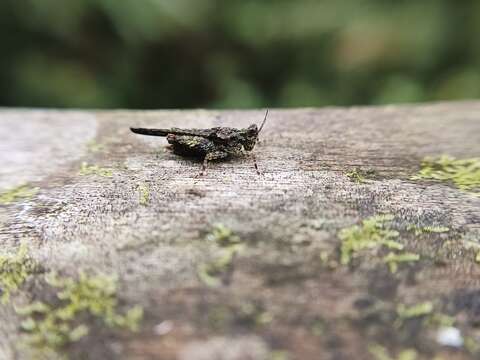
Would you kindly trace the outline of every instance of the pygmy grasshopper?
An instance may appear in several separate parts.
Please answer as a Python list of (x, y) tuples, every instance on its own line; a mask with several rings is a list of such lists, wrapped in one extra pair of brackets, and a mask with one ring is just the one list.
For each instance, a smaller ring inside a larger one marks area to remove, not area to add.
[(257, 143), (259, 135), (267, 119), (268, 113), (268, 108), (264, 119), (259, 129), (255, 123), (246, 128), (241, 129), (226, 127), (216, 127), (204, 129), (184, 129), (178, 128), (162, 129), (130, 128), (132, 132), (139, 134), (145, 135), (166, 137), (167, 140), (175, 154), (182, 156), (194, 157), (203, 159), (203, 163), (201, 175), (205, 172), (208, 162), (214, 160), (222, 160), (234, 156), (239, 156), (249, 152), (252, 156), (255, 168), (260, 175), (254, 154), (251, 152)]

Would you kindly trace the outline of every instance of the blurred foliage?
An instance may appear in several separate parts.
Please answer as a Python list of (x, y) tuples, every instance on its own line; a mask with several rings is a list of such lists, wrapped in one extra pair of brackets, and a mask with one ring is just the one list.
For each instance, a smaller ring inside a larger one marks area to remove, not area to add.
[(1, 0), (0, 5), (0, 36), (1, 43), (0, 70), (0, 105), (15, 106), (166, 108), (216, 107), (309, 106), (394, 103), (480, 97), (480, 2), (473, 0), (322, 0), (194, 0), (69, 0)]

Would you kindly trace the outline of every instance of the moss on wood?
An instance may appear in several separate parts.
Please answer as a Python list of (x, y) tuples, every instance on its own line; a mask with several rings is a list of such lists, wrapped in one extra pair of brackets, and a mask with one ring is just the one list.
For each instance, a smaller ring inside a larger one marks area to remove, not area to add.
[(456, 159), (447, 155), (444, 155), (438, 158), (426, 157), (421, 164), (421, 169), (417, 175), (411, 179), (428, 179), (452, 182), (459, 189), (470, 192), (480, 197), (480, 158)]
[(36, 265), (30, 256), (26, 245), (22, 244), (19, 248), (16, 254), (8, 254), (0, 255), (0, 302), (4, 304), (8, 303), (12, 294), (18, 290), (28, 277), (28, 276), (34, 272)]
[(23, 318), (22, 325), (22, 330), (26, 332), (26, 343), (41, 354), (49, 354), (56, 353), (69, 344), (79, 340), (88, 334), (90, 330), (87, 319), (91, 318), (98, 319), (109, 328), (122, 328), (132, 331), (138, 330), (143, 312), (142, 308), (137, 306), (130, 309), (124, 314), (119, 313), (118, 309), (117, 288), (117, 281), (114, 276), (98, 275), (91, 276), (81, 271), (78, 278), (60, 277), (53, 273), (49, 274), (46, 278), (48, 285), (56, 289), (56, 301), (51, 303), (36, 301), (23, 308), (17, 309), (17, 313)]
[(31, 187), (27, 184), (23, 184), (2, 193), (0, 193), (0, 205), (8, 205), (22, 199), (28, 199), (32, 197), (37, 193), (39, 189), (35, 187)]

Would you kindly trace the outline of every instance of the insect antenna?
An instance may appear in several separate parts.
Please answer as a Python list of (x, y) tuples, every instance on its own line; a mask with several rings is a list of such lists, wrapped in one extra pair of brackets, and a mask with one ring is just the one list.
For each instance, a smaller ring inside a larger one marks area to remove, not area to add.
[(268, 114), (269, 110), (268, 108), (266, 111), (265, 117), (258, 131), (258, 133), (260, 133), (267, 119)]

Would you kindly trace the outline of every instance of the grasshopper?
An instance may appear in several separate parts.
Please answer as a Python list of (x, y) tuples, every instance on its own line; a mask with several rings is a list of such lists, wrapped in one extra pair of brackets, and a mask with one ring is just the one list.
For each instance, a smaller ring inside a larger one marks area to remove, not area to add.
[(259, 134), (263, 128), (267, 119), (268, 113), (268, 108), (260, 128), (253, 124), (246, 128), (241, 129), (226, 127), (216, 127), (204, 129), (185, 129), (177, 128), (163, 129), (129, 128), (132, 132), (143, 135), (166, 137), (174, 153), (181, 156), (193, 157), (203, 159), (201, 176), (205, 173), (209, 161), (226, 159), (230, 157), (243, 155), (247, 152), (252, 155), (254, 166), (258, 174), (260, 174), (254, 154), (251, 152), (257, 143)]

